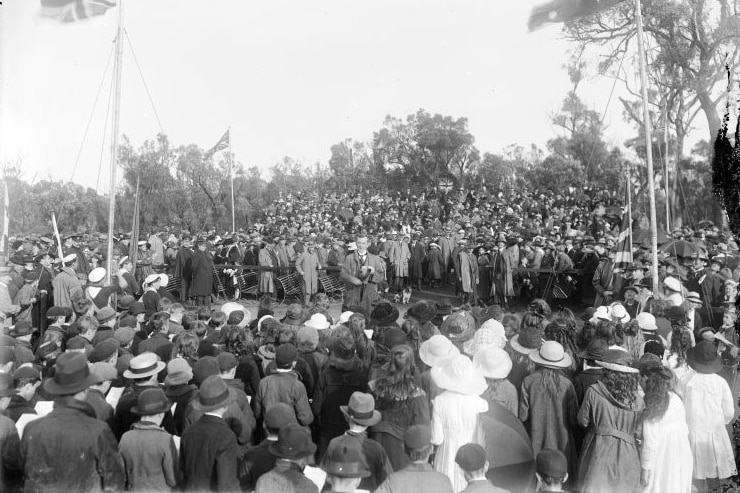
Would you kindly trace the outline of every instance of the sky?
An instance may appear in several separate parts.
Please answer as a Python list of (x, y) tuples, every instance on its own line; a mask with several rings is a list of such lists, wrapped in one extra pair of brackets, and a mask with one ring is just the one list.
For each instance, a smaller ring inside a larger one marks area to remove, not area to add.
[[(571, 86), (563, 66), (567, 62), (570, 45), (562, 39), (559, 24), (529, 34), (526, 27), (528, 13), (539, 0), (504, 2), (485, 0), (327, 0), (258, 2), (251, 0), (123, 0), (125, 25), (129, 40), (124, 49), (120, 129), (137, 147), (163, 130), (174, 146), (193, 143), (207, 149), (214, 145), (229, 126), (235, 157), (246, 166), (254, 165), (264, 171), (287, 155), (306, 164), (328, 163), (331, 146), (347, 138), (368, 141), (387, 115), (405, 117), (423, 107), (428, 112), (467, 118), (480, 151), (497, 153), (510, 144), (543, 146), (559, 132), (550, 121)], [(0, 8), (0, 163), (20, 161), (27, 181), (46, 179), (71, 180), (107, 193), (109, 179), (110, 127), (106, 123), (112, 64), (103, 78), (112, 50), (118, 11), (78, 23), (62, 25), (39, 17), (37, 0), (4, 0)], [(580, 87), (579, 94), (598, 114), (604, 114), (605, 140), (615, 146), (636, 135), (632, 126), (624, 122), (617, 96), (624, 94), (619, 84), (607, 108), (613, 80), (593, 74)], [(102, 80), (106, 80), (95, 111), (93, 107)], [(88, 120), (91, 126), (82, 146)]]

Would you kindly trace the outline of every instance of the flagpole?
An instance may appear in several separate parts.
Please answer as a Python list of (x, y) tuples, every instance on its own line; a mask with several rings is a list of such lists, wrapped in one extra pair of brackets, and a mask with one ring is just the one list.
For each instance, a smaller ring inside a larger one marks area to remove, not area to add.
[(635, 0), (636, 21), (640, 71), (644, 126), (648, 182), (651, 232), (651, 252), (652, 264), (651, 268), (652, 286), (653, 292), (657, 292), (659, 285), (658, 272), (657, 268), (658, 264), (657, 251), (657, 221), (655, 197), (653, 167), (652, 148), (652, 136), (648, 103), (648, 89), (646, 65), (646, 59), (643, 35), (643, 22), (641, 10), (641, 0)]
[(234, 196), (234, 191), (233, 168), (233, 150), (231, 132), (230, 133), (231, 128), (229, 125), (228, 129), (229, 141), (229, 171), (230, 175), (231, 197), (231, 204), (232, 226), (232, 233), (236, 232), (235, 231), (235, 219)]
[(666, 232), (670, 232), (670, 218), (669, 185), (668, 170), (669, 148), (669, 144), (668, 140), (669, 136), (668, 121), (668, 116), (667, 97), (664, 106), (664, 141), (665, 145), (664, 168), (664, 185), (666, 196)]
[(633, 261), (633, 239), (632, 216), (631, 191), (631, 185), (630, 174), (628, 170), (627, 179), (627, 204), (629, 236), (629, 253), (630, 251), (629, 260), (631, 264)]
[(106, 284), (111, 284), (113, 265), (113, 240), (116, 186), (116, 178), (118, 154), (119, 138), (120, 110), (122, 70), (123, 48), (123, 0), (119, 0), (118, 5), (118, 18), (115, 51), (114, 68), (114, 103), (112, 123), (112, 140), (110, 166), (109, 192), (110, 196), (109, 209), (108, 239), (107, 256)]

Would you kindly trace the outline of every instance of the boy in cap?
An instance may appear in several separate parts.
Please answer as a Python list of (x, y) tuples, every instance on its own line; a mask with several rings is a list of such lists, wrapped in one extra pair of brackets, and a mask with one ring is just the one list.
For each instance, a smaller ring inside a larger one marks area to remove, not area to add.
[(124, 486), (124, 469), (115, 438), (108, 425), (96, 419), (92, 409), (84, 400), (88, 389), (95, 379), (90, 373), (85, 355), (78, 353), (66, 353), (59, 356), (56, 362), (54, 377), (43, 381), (44, 392), (56, 398), (54, 410), (49, 414), (31, 422), (26, 426), (21, 443), (21, 454), (25, 478), (25, 488), (29, 491), (94, 491), (121, 490)]
[(139, 395), (136, 406), (131, 411), (141, 416), (141, 420), (133, 425), (132, 429), (124, 434), (118, 447), (125, 465), (127, 489), (137, 491), (169, 491), (177, 486), (179, 482), (179, 470), (177, 450), (172, 436), (161, 427), (162, 421), (171, 404), (163, 390), (156, 388), (146, 389)]
[(264, 427), (267, 437), (260, 444), (253, 447), (247, 451), (244, 457), (244, 471), (241, 477), (241, 483), (243, 491), (250, 491), (254, 489), (259, 478), (264, 474), (273, 469), (276, 463), (276, 458), (269, 450), (270, 445), (277, 441), (280, 430), (285, 427), (292, 424), (298, 424), (292, 407), (284, 403), (276, 403), (266, 411), (264, 418)]
[(298, 422), (303, 426), (310, 426), (314, 418), (304, 384), (299, 380), (294, 370), (298, 355), (296, 347), (292, 344), (288, 343), (279, 345), (275, 352), (276, 372), (265, 377), (260, 382), (257, 394), (253, 401), (255, 418), (260, 418), (264, 410), (279, 402), (286, 403), (294, 409)]
[(94, 408), (96, 418), (108, 424), (113, 430), (113, 423), (114, 411), (112, 406), (106, 401), (106, 395), (110, 389), (112, 381), (116, 380), (118, 375), (115, 366), (108, 362), (98, 362), (90, 364), (90, 371), (94, 377), (94, 382), (90, 387), (86, 396), (86, 402)]
[(229, 406), (235, 400), (236, 396), (219, 375), (211, 375), (202, 382), (198, 395), (192, 402), (193, 407), (204, 414), (183, 432), (181, 444), (180, 468), (183, 473), (183, 490), (188, 491), (238, 491), (240, 487), (237, 477), (237, 461), (238, 449), (236, 437), (223, 417)]
[(22, 414), (37, 414), (34, 407), (36, 399), (36, 391), (41, 383), (41, 376), (37, 370), (30, 366), (22, 366), (13, 373), (13, 382), (16, 393), (10, 398), (10, 402), (6, 408), (6, 415), (16, 423)]
[(567, 470), (568, 466), (566, 457), (560, 450), (544, 449), (536, 455), (536, 474), (538, 481), (538, 492), (563, 492), (563, 485), (568, 478)]
[(495, 486), (487, 479), (486, 474), (489, 467), (489, 463), (486, 459), (486, 452), (481, 445), (473, 443), (469, 443), (460, 447), (456, 454), (455, 461), (464, 472), (464, 476), (469, 485), (460, 493), (507, 493), (507, 490)]
[(326, 481), (331, 487), (330, 493), (354, 493), (359, 486), (363, 478), (370, 476), (370, 472), (363, 456), (361, 452), (352, 447), (343, 446), (337, 447), (328, 452), (322, 465), (322, 469), (327, 473)]
[(404, 445), (405, 451), (411, 461), (409, 465), (404, 468), (389, 475), (383, 483), (376, 489), (374, 493), (404, 493), (410, 491), (417, 491), (425, 493), (453, 493), (453, 488), (450, 480), (445, 474), (435, 471), (428, 461), (433, 449), (431, 442), (432, 433), (430, 427), (425, 425), (413, 425), (407, 429), (404, 435)]
[(278, 440), (270, 444), (269, 450), (276, 458), (276, 465), (272, 470), (262, 475), (256, 483), (255, 493), (273, 493), (277, 491), (288, 493), (318, 493), (318, 487), (303, 474), (303, 470), (316, 451), (316, 446), (311, 440), (310, 433), (303, 427), (297, 424), (291, 424), (282, 428), (278, 434)]

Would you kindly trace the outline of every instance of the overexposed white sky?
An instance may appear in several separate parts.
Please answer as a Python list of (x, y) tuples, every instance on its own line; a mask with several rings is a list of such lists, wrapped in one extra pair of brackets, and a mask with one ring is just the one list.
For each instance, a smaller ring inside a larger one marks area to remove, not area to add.
[[(499, 152), (510, 143), (543, 145), (558, 132), (549, 121), (571, 87), (564, 69), (569, 45), (560, 39), (559, 24), (529, 35), (525, 24), (531, 7), (542, 0), (496, 2), (489, 0), (327, 0), (258, 2), (251, 0), (124, 0), (125, 25), (163, 126), (173, 145), (194, 143), (204, 148), (212, 147), (231, 124), (233, 152), (243, 164), (266, 170), (285, 155), (308, 164), (329, 162), (330, 146), (348, 137), (368, 141), (388, 114), (403, 117), (420, 109), (467, 119), (480, 151)], [(110, 76), (106, 81), (75, 175), (72, 171), (114, 39), (117, 11), (69, 26), (37, 18), (37, 0), (4, 0), (0, 10), (0, 162), (21, 158), (26, 180), (49, 178), (75, 181), (107, 193), (109, 144), (103, 140)], [(137, 146), (160, 130), (128, 45), (124, 52), (121, 130)], [(618, 145), (635, 135), (631, 126), (622, 122), (619, 87), (605, 117), (607, 141)], [(596, 76), (584, 81), (580, 93), (594, 111), (604, 111), (613, 80)]]

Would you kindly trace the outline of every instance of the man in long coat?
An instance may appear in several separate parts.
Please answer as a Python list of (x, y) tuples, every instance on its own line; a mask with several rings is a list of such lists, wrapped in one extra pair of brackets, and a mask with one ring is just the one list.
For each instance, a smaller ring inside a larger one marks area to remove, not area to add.
[(444, 235), (439, 238), (437, 242), (440, 247), (443, 260), (443, 282), (447, 282), (447, 273), (449, 272), (450, 264), (452, 256), (452, 252), (455, 247), (454, 241), (451, 237), (451, 233), (449, 228), (445, 228)]
[(409, 273), (409, 261), (411, 257), (408, 241), (408, 236), (406, 235), (402, 241), (398, 241), (390, 248), (389, 257), (394, 269), (395, 277), (396, 287), (399, 291), (405, 283)]
[(410, 249), (409, 274), (411, 283), (416, 286), (416, 289), (420, 291), (423, 277), (423, 263), (425, 262), (427, 255), (425, 244), (420, 240), (418, 234), (414, 234)]
[(315, 244), (309, 241), (306, 245), (306, 250), (296, 258), (295, 266), (298, 274), (302, 276), (303, 282), (303, 288), (306, 305), (309, 302), (312, 295), (318, 292), (318, 270), (322, 267), (315, 249)]
[(191, 249), (191, 243), (189, 239), (185, 239), (178, 251), (175, 260), (175, 269), (174, 276), (180, 279), (181, 284), (180, 291), (180, 299), (182, 304), (186, 304), (189, 297), (190, 287), (192, 276), (192, 264), (193, 252)]
[(198, 306), (210, 306), (210, 302), (213, 291), (213, 273), (214, 267), (212, 258), (207, 251), (207, 243), (203, 240), (199, 240), (197, 246), (198, 250), (194, 254), (192, 260), (192, 281), (190, 294), (196, 297)]
[(445, 272), (445, 265), (441, 249), (437, 243), (432, 242), (430, 245), (430, 249), (428, 255), (428, 274), (432, 288), (434, 288), (435, 282), (444, 279), (443, 275)]
[[(278, 267), (275, 261), (276, 256), (272, 250), (271, 238), (265, 238), (265, 245), (259, 252), (258, 260), (260, 266), (265, 267), (274, 268)], [(262, 294), (270, 294), (274, 296), (275, 292), (275, 287), (272, 270), (260, 270), (259, 291)]]
[(478, 265), (477, 260), (470, 252), (466, 244), (461, 242), (458, 260), (459, 269), (457, 274), (462, 296), (463, 303), (474, 301), (474, 297), (479, 279), (478, 274)]
[(74, 302), (84, 296), (82, 285), (76, 273), (75, 268), (77, 265), (77, 258), (75, 254), (71, 253), (64, 257), (61, 269), (52, 282), (54, 299), (54, 306), (73, 308)]
[(368, 314), (372, 311), (372, 303), (379, 298), (378, 283), (385, 281), (385, 263), (380, 257), (366, 252), (370, 242), (366, 236), (359, 236), (356, 241), (357, 250), (345, 258), (342, 270), (342, 277), (347, 285), (343, 309), (351, 309), (356, 306), (360, 306), (365, 309)]

